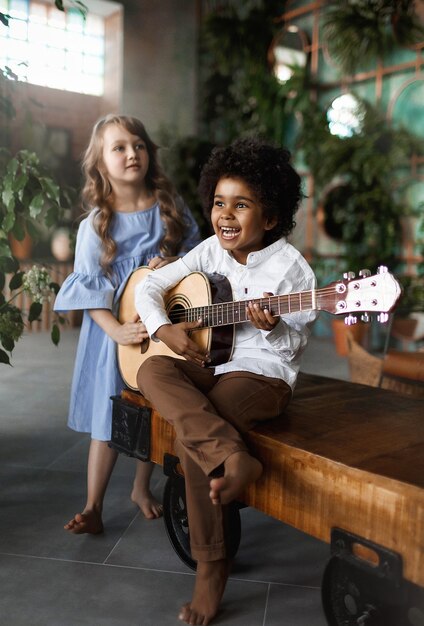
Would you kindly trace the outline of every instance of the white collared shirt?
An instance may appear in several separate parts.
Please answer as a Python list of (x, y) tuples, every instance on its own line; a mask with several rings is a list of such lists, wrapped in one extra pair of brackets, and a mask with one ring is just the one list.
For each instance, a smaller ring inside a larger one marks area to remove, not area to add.
[[(246, 265), (238, 263), (230, 253), (222, 248), (215, 234), (201, 243), (177, 261), (152, 272), (135, 287), (135, 307), (151, 338), (162, 324), (170, 323), (163, 305), (163, 295), (191, 272), (217, 273), (226, 276), (232, 287), (234, 301), (262, 298), (265, 291), (280, 295), (315, 289), (316, 281), (313, 271), (298, 250), (282, 238), (263, 249), (248, 254)], [(230, 361), (215, 367), (215, 375), (236, 371), (246, 371), (270, 377), (282, 379), (294, 388), (300, 364), (300, 358), (310, 332), (308, 327), (317, 315), (316, 310), (281, 315), (279, 323), (269, 332), (256, 329), (250, 322), (235, 324), (234, 350)]]

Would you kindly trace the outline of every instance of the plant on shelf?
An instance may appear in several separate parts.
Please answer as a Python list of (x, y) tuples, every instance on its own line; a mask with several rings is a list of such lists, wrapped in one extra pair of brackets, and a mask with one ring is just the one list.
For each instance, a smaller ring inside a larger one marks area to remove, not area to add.
[(383, 57), (399, 46), (412, 46), (424, 40), (424, 29), (417, 16), (415, 3), (410, 0), (341, 0), (331, 0), (325, 16), (324, 27), (324, 34), (330, 55), (338, 64), (343, 72), (349, 75), (353, 74), (358, 68)]

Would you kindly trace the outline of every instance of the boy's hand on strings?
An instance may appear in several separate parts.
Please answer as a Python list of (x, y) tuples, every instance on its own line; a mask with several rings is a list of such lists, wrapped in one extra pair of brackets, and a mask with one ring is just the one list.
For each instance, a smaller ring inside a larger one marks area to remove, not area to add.
[(170, 257), (155, 256), (149, 261), (148, 266), (149, 268), (153, 270), (158, 269), (180, 258), (176, 256)]
[[(261, 308), (258, 303), (249, 302), (246, 308), (246, 313), (249, 320), (255, 327), (255, 328), (266, 331), (271, 331), (278, 323), (280, 317), (273, 317), (270, 311), (266, 306)], [(262, 297), (267, 298), (274, 295), (273, 293), (269, 292), (264, 292)]]
[(117, 327), (115, 332), (116, 334), (115, 341), (120, 345), (128, 345), (141, 343), (149, 337), (148, 333), (144, 324), (140, 320), (140, 319), (137, 313), (132, 320), (124, 323)]
[(209, 354), (201, 349), (189, 336), (189, 331), (202, 327), (202, 319), (195, 322), (184, 322), (176, 324), (166, 324), (160, 327), (155, 333), (156, 337), (165, 343), (172, 351), (190, 361), (202, 367), (206, 365), (209, 360)]

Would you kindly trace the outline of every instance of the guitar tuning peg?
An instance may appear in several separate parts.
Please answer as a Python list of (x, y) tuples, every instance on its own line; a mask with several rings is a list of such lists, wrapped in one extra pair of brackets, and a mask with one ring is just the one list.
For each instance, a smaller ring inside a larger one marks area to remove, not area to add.
[(359, 276), (362, 278), (369, 277), (371, 275), (371, 271), (368, 269), (361, 269), (359, 272)]
[(388, 270), (387, 266), (382, 265), (377, 268), (377, 273), (380, 274), (388, 272)]
[(386, 323), (387, 322), (389, 318), (389, 314), (387, 313), (382, 312), (377, 315), (377, 318), (378, 322), (382, 323)]
[(344, 320), (344, 323), (349, 326), (353, 325), (357, 323), (357, 316), (355, 315), (347, 315)]
[(351, 271), (347, 272), (346, 271), (343, 275), (343, 278), (347, 280), (351, 280), (355, 278), (355, 273)]
[(361, 321), (365, 323), (369, 323), (371, 320), (371, 318), (369, 314), (367, 313), (363, 313), (361, 316)]

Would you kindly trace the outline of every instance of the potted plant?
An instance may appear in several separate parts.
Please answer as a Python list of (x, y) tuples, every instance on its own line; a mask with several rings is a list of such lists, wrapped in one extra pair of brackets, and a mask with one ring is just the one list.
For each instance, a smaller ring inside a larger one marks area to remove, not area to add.
[[(0, 363), (10, 364), (10, 358), (16, 342), (22, 335), (26, 324), (39, 319), (43, 306), (60, 287), (51, 281), (47, 267), (34, 266), (27, 271), (22, 270), (19, 257), (24, 258), (28, 256), (27, 252), (18, 253), (11, 247), (24, 241), (37, 241), (42, 231), (53, 227), (62, 219), (64, 212), (72, 206), (71, 189), (60, 187), (42, 165), (37, 155), (33, 151), (21, 150), (13, 155), (7, 148), (10, 144), (10, 121), (15, 115), (13, 100), (13, 87), (18, 78), (7, 66), (0, 69), (0, 163)], [(51, 329), (51, 339), (56, 346), (60, 339), (59, 325), (64, 323), (66, 319), (55, 313)], [(17, 297), (23, 291), (28, 293), (32, 301), (28, 311), (16, 305)], [(0, 27), (7, 27), (12, 17), (0, 11)], [(72, 0), (72, 4), (85, 15), (87, 7), (81, 2)], [(63, 0), (55, 0), (55, 7), (64, 12)]]

